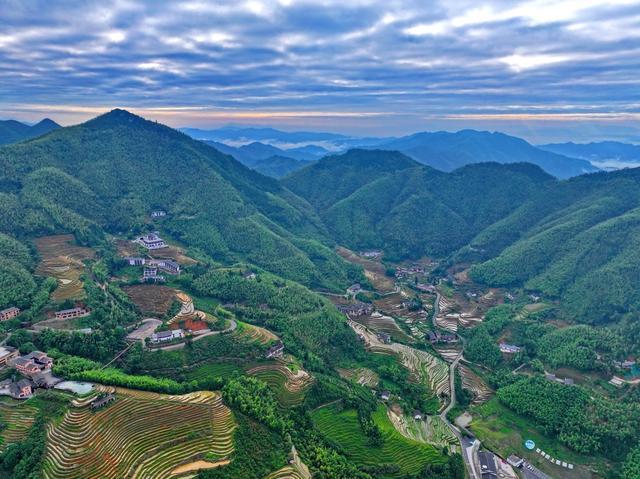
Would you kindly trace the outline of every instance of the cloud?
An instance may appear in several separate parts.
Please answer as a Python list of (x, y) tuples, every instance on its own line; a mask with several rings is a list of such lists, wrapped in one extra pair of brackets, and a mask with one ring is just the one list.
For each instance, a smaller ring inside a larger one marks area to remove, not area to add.
[(0, 29), (0, 115), (34, 119), (49, 108), (71, 123), (85, 119), (102, 109), (122, 105), (180, 126), (230, 121), (271, 123), (275, 125), (319, 125), (332, 130), (359, 128), (386, 134), (429, 128), (438, 121), (490, 122), (503, 120), (482, 115), (513, 115), (509, 121), (527, 122), (532, 111), (550, 116), (555, 123), (586, 120), (556, 115), (588, 113), (615, 116), (630, 122), (640, 102), (640, 44), (640, 6), (636, 0), (462, 0), (458, 1), (392, 0), (194, 0), (163, 4), (161, 9), (154, 0), (62, 0), (58, 2), (6, 0)]

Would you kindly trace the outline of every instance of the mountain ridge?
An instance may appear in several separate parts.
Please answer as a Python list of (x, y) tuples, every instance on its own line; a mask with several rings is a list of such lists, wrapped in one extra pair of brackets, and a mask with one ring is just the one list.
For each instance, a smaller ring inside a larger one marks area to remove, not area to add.
[(61, 126), (49, 118), (45, 118), (34, 125), (28, 125), (15, 120), (10, 120), (0, 121), (0, 145), (10, 144), (38, 137), (56, 129), (61, 128)]

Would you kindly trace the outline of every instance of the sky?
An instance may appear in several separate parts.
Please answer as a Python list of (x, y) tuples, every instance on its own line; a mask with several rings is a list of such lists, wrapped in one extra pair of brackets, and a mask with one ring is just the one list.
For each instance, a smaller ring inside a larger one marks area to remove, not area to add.
[(571, 140), (580, 141), (615, 139), (640, 143), (640, 0), (433, 1), (429, 0), (240, 0), (160, 2), (119, 0), (81, 1), (0, 0), (0, 117), (33, 122), (47, 116), (64, 125), (78, 123), (117, 106), (176, 127), (214, 128), (228, 124), (266, 125), (287, 130), (322, 130), (358, 135), (391, 136), (427, 130), (457, 130), (463, 128), (505, 131), (537, 143)]

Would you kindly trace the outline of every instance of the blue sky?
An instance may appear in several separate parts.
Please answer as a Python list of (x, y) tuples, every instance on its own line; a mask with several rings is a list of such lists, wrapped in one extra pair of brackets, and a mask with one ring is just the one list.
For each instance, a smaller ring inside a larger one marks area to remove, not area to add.
[(122, 107), (174, 126), (216, 127), (227, 123), (265, 125), (287, 129), (318, 129), (363, 135), (394, 135), (424, 130), (472, 128), (506, 131), (537, 142), (570, 139), (581, 140), (611, 138), (640, 142), (640, 2), (636, 0), (439, 1), (283, 0), (144, 2), (123, 0), (75, 1), (0, 0), (0, 117), (32, 121), (48, 116), (64, 124), (78, 123), (114, 107)]

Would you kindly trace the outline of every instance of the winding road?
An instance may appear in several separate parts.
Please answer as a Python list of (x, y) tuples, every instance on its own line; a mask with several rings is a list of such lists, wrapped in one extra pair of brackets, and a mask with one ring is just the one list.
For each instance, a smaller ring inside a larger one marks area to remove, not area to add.
[[(449, 403), (441, 413), (440, 416), (443, 421), (451, 430), (459, 441), (461, 448), (461, 452), (466, 468), (471, 479), (482, 479), (481, 474), (476, 470), (474, 458), (480, 443), (476, 440), (472, 442), (467, 438), (463, 437), (459, 429), (449, 421), (447, 414), (456, 405), (455, 380), (455, 372), (458, 365), (463, 356), (465, 341), (463, 337), (456, 333), (462, 344), (462, 348), (459, 353), (449, 367), (450, 395)], [(437, 317), (439, 313), (439, 307), (441, 296), (440, 292), (436, 290), (436, 297), (433, 310), (432, 322), (434, 329), (438, 329), (437, 321)]]

